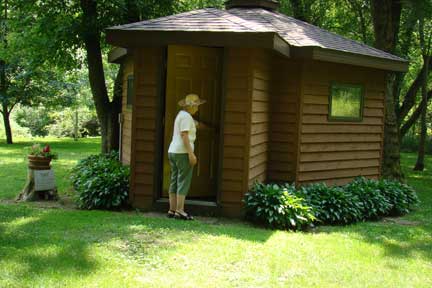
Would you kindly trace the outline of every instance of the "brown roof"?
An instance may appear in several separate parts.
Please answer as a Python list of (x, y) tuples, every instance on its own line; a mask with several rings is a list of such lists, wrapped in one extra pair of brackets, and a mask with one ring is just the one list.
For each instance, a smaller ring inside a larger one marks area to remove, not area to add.
[(286, 42), (291, 46), (300, 47), (319, 47), (328, 50), (338, 51), (362, 55), (389, 60), (403, 62), (407, 62), (406, 60), (396, 56), (355, 41), (341, 36), (296, 19), (277, 12), (259, 8), (234, 8), (227, 10), (221, 10), (213, 8), (207, 8), (146, 21), (117, 26), (109, 28), (108, 30), (125, 31), (170, 31), (231, 32), (235, 33), (238, 32), (247, 33), (272, 32), (276, 33)]

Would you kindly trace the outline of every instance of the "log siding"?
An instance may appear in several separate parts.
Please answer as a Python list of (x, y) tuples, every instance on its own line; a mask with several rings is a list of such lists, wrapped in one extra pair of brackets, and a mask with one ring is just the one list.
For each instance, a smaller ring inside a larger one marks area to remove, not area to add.
[(255, 181), (265, 182), (267, 180), (268, 154), (270, 141), (269, 137), (270, 131), (270, 114), (272, 70), (271, 64), (272, 56), (267, 50), (252, 50), (252, 56), (251, 75), (252, 79), (251, 119), (250, 132), (249, 167), (248, 189), (252, 186)]
[(154, 194), (154, 186), (155, 188), (154, 178), (155, 170), (158, 166), (156, 162), (156, 123), (157, 119), (156, 115), (157, 107), (157, 86), (159, 82), (159, 71), (162, 61), (162, 49), (158, 48), (141, 48), (134, 51), (134, 90), (132, 125), (131, 166), (131, 199), (135, 207), (147, 209), (151, 208), (155, 199)]
[(297, 161), (298, 137), (298, 128), (300, 88), (300, 79), (301, 63), (297, 61), (279, 56), (274, 56), (273, 61), (273, 77), (272, 84), (270, 147), (269, 151), (268, 178), (270, 181), (283, 182), (294, 182), (296, 173)]
[[(305, 61), (304, 66), (302, 96), (299, 151), (298, 173), (296, 183), (301, 184), (323, 181), (331, 185), (340, 185), (345, 184), (357, 176), (361, 175), (371, 178), (378, 178), (380, 173), (384, 119), (385, 72), (380, 70), (357, 67), (347, 65), (313, 61)], [(339, 121), (328, 121), (328, 114), (330, 86), (332, 81), (350, 84), (360, 84), (364, 86), (365, 91), (363, 120), (359, 122)]]
[(225, 99), (224, 116), (224, 126), (222, 162), (221, 189), (220, 200), (223, 214), (228, 215), (240, 215), (243, 195), (248, 190), (250, 138), (251, 99), (253, 83), (251, 65), (252, 57), (252, 53), (251, 49), (241, 48), (226, 48), (225, 73)]
[(129, 55), (124, 61), (123, 65), (124, 65), (123, 77), (122, 84), (122, 115), (123, 119), (122, 128), (121, 158), (121, 162), (126, 165), (130, 165), (131, 155), (131, 147), (132, 115), (132, 107), (127, 105), (128, 81), (128, 77), (134, 75), (133, 70), (134, 72), (133, 56)]

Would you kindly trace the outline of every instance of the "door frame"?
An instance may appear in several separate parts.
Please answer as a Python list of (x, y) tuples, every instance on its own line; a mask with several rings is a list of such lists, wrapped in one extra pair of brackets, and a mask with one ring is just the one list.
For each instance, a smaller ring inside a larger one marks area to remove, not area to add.
[[(168, 61), (168, 46), (164, 46), (162, 56), (160, 61), (161, 63), (159, 70), (159, 79), (157, 87), (157, 96), (158, 94), (156, 117), (156, 146), (154, 182), (154, 202), (158, 202), (162, 199), (163, 181), (163, 173), (164, 133), (165, 125), (164, 121), (167, 77)], [(215, 202), (211, 201), (200, 201), (214, 203), (219, 207), (221, 203), (220, 201), (222, 191), (221, 187), (222, 181), (223, 162), (224, 138), (224, 115), (225, 109), (226, 85), (226, 75), (227, 49), (224, 47), (207, 47), (210, 48), (216, 48), (220, 50), (220, 67), (218, 83), (220, 96), (219, 127), (218, 156), (216, 173)], [(186, 200), (186, 204), (188, 204), (188, 200)]]

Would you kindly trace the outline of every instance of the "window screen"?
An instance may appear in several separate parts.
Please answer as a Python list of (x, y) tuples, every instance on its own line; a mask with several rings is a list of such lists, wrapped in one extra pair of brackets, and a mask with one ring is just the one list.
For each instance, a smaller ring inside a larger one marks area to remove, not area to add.
[(329, 120), (352, 121), (361, 121), (363, 114), (363, 86), (359, 85), (342, 84), (338, 83), (332, 83), (330, 91), (329, 104)]

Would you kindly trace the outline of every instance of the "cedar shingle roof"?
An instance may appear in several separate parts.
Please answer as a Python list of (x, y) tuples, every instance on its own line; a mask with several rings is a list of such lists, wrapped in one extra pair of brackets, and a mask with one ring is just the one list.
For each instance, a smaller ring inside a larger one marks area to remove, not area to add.
[(277, 12), (259, 8), (234, 8), (227, 10), (221, 10), (213, 8), (207, 8), (146, 21), (117, 26), (109, 28), (109, 30), (128, 30), (151, 31), (182, 31), (237, 32), (241, 32), (245, 33), (250, 32), (272, 32), (276, 33), (291, 46), (300, 47), (315, 47), (369, 56), (396, 61), (407, 62), (406, 60), (396, 56), (355, 41), (341, 36), (296, 19)]

